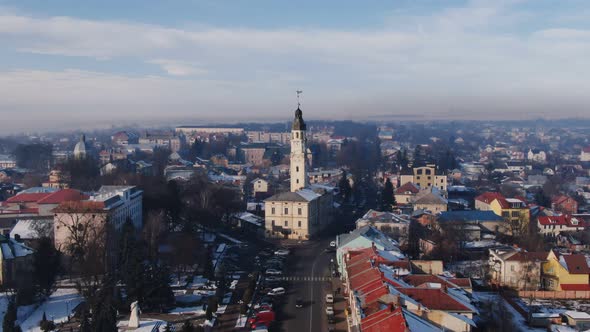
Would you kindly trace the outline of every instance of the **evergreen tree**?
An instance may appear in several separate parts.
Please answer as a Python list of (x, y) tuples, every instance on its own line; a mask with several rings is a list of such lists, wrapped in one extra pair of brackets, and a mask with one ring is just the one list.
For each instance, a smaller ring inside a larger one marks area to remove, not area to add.
[(339, 189), (340, 191), (340, 195), (344, 202), (349, 202), (352, 190), (352, 189), (348, 180), (347, 175), (347, 171), (343, 170), (342, 176), (338, 184)]
[(211, 281), (215, 279), (213, 261), (210, 248), (206, 248), (206, 254), (202, 263), (204, 264), (204, 271), (203, 273), (204, 277)]
[(92, 301), (91, 305), (92, 311), (91, 331), (96, 332), (112, 332), (117, 330), (116, 310), (114, 306), (113, 296), (114, 292), (114, 286), (113, 277), (107, 276), (104, 280), (96, 296)]
[(17, 308), (14, 299), (10, 299), (4, 316), (3, 323), (3, 331), (6, 332), (14, 332), (15, 330), (15, 325), (17, 318)]
[(395, 201), (394, 200), (394, 191), (393, 186), (389, 178), (387, 178), (383, 189), (381, 195), (381, 210), (390, 212)]
[(48, 237), (43, 237), (39, 240), (39, 244), (33, 255), (33, 260), (34, 272), (33, 276), (35, 284), (38, 288), (40, 294), (47, 297), (50, 294), (60, 267), (60, 253), (56, 250), (52, 239)]
[(87, 310), (83, 310), (80, 321), (80, 332), (90, 332), (91, 330), (91, 326), (89, 318), (89, 314)]
[(184, 332), (193, 332), (194, 330), (193, 326), (191, 322), (187, 320), (187, 322), (186, 320), (182, 326), (181, 331)]

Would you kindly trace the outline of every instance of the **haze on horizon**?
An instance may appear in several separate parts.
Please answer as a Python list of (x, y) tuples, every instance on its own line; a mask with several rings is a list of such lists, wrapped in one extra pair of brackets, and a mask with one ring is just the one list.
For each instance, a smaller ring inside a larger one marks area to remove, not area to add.
[(586, 0), (460, 0), (332, 1), (204, 1), (146, 2), (138, 0), (78, 2), (71, 0), (9, 2), (0, 0), (0, 133), (99, 124), (152, 121), (175, 122), (278, 121), (289, 119), (296, 105), (295, 90), (303, 90), (303, 108), (308, 119), (364, 119), (399, 115), (404, 119), (508, 119), (590, 117), (590, 10)]

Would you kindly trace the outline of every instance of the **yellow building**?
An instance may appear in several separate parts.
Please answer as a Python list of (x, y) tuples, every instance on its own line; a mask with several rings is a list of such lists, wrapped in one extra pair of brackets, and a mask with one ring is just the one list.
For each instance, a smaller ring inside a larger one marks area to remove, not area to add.
[(547, 262), (543, 263), (542, 280), (542, 287), (547, 290), (558, 291), (581, 290), (590, 290), (589, 278), (590, 272), (585, 256), (581, 254), (567, 254), (558, 256), (552, 251), (548, 254)]
[(417, 167), (413, 169), (414, 176), (413, 178), (413, 182), (423, 189), (435, 187), (442, 191), (447, 191), (447, 179), (446, 175), (437, 175), (435, 166), (431, 164), (423, 167)]
[(502, 217), (507, 221), (513, 223), (517, 223), (521, 222), (528, 225), (530, 218), (530, 211), (525, 202), (519, 199), (513, 198), (496, 198), (490, 203), (490, 207), (493, 212), (498, 215)]

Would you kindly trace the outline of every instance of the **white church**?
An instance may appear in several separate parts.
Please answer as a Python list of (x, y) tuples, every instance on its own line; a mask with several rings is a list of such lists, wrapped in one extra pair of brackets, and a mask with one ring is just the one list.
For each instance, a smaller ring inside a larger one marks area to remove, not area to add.
[(311, 238), (331, 222), (333, 205), (333, 193), (324, 187), (309, 185), (307, 173), (307, 149), (306, 126), (299, 106), (295, 112), (295, 118), (292, 126), (290, 164), (290, 192), (279, 193), (265, 200), (265, 237), (270, 238), (279, 238), (305, 240)]

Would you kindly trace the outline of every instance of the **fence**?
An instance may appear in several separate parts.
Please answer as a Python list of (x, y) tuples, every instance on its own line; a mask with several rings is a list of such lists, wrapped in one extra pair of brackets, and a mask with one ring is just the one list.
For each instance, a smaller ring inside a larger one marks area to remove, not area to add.
[(590, 291), (518, 291), (518, 296), (522, 298), (552, 299), (590, 299)]

